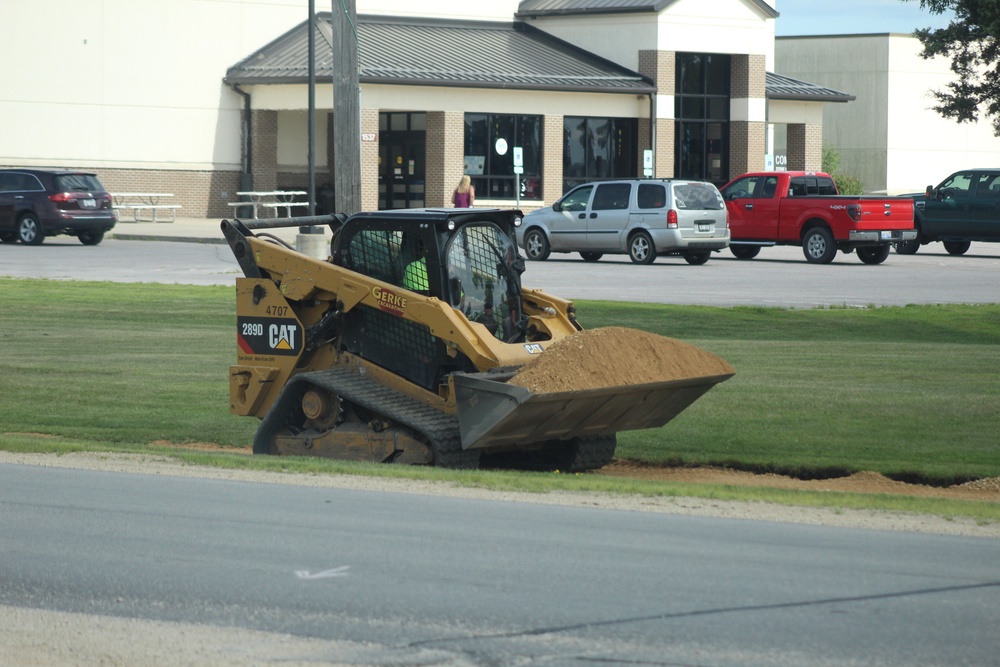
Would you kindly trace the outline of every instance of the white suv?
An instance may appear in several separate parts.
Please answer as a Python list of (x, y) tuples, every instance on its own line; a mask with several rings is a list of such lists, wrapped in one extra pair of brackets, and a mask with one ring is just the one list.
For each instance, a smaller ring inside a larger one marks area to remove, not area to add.
[(551, 206), (528, 213), (517, 231), (517, 241), (531, 260), (546, 260), (552, 252), (578, 252), (586, 261), (596, 261), (606, 254), (628, 254), (633, 263), (650, 264), (659, 255), (681, 255), (690, 264), (705, 264), (712, 252), (726, 248), (730, 238), (725, 202), (716, 187), (709, 182), (674, 179), (645, 179), (596, 182), (580, 185), (567, 193)]

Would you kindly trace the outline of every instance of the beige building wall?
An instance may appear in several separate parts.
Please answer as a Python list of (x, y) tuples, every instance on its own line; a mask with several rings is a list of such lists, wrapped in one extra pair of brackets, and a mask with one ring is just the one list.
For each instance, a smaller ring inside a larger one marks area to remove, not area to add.
[(3, 23), (8, 26), (45, 26), (39, 29), (8, 30), (0, 44), (0, 116), (6, 129), (0, 141), (0, 165), (78, 168), (95, 171), (111, 191), (172, 192), (184, 214), (223, 216), (232, 212), (224, 203), (234, 200), (238, 188), (243, 139), (241, 129), (242, 98), (221, 82), (227, 68), (305, 18), (307, 3), (299, 0), (2, 0)]
[(658, 17), (657, 49), (679, 52), (744, 54), (764, 56), (764, 68), (774, 72), (774, 19), (769, 18), (750, 2), (743, 0), (677, 0), (668, 4)]
[(942, 89), (952, 78), (949, 59), (922, 60), (919, 56), (920, 44), (916, 38), (898, 34), (809, 37), (784, 37), (776, 39), (776, 67), (781, 74), (826, 86), (856, 96), (857, 100), (844, 104), (826, 104), (822, 121), (822, 143), (838, 150), (842, 156), (840, 171), (861, 178), (868, 192), (898, 193), (920, 191), (959, 169), (1000, 163), (1000, 138), (993, 136), (989, 121), (961, 125), (934, 112), (931, 91)]

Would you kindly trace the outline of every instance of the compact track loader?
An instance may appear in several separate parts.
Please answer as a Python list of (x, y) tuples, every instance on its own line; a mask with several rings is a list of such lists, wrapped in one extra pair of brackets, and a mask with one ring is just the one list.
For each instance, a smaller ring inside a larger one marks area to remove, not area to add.
[[(267, 221), (223, 221), (221, 227), (245, 276), (237, 279), (237, 365), (230, 367), (231, 413), (262, 418), (252, 449), (259, 454), (312, 455), (341, 459), (472, 468), (482, 464), (575, 471), (599, 468), (613, 459), (618, 431), (662, 426), (715, 385), (734, 374), (727, 363), (702, 351), (718, 361), (678, 377), (575, 384), (576, 361), (595, 361), (588, 349), (572, 352), (542, 377), (559, 374), (570, 384), (550, 390), (517, 381), (520, 371), (544, 360), (556, 344), (583, 336), (571, 302), (520, 285), (524, 262), (513, 239), (522, 214), (516, 210), (444, 209), (388, 211)], [(262, 229), (327, 224), (333, 231), (330, 257), (325, 261), (301, 254)]]

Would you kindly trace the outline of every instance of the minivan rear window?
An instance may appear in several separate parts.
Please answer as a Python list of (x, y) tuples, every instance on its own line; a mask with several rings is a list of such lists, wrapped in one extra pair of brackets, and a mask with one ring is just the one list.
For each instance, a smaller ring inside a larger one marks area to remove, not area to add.
[(660, 184), (654, 184), (644, 183), (638, 185), (637, 200), (638, 209), (656, 209), (663, 208), (666, 204), (666, 189), (664, 185)]
[(674, 183), (673, 190), (675, 206), (679, 209), (690, 210), (720, 210), (725, 208), (725, 204), (717, 189), (709, 183), (689, 182), (687, 183)]

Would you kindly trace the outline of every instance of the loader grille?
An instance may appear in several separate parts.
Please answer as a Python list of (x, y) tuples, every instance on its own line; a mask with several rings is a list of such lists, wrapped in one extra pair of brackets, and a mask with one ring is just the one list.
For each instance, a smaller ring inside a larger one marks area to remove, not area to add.
[(447, 365), (448, 359), (444, 343), (433, 335), (428, 327), (370, 307), (362, 306), (351, 311), (347, 318), (345, 336), (348, 349), (354, 353), (407, 379), (426, 388), (436, 387), (440, 367)]

